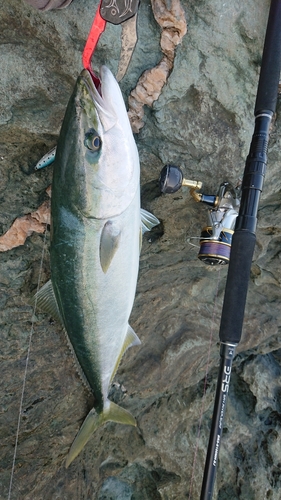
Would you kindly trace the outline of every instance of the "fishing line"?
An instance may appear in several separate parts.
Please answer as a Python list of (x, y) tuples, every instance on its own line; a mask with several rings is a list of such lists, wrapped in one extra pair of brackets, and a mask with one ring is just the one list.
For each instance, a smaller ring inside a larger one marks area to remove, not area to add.
[[(10, 500), (13, 482), (15, 468), (15, 464), (17, 452), (19, 438), (19, 434), (21, 421), (21, 417), (23, 405), (23, 401), (25, 390), (27, 375), (27, 371), (29, 362), (31, 347), (31, 343), (34, 330), (35, 314), (37, 306), (37, 294), (36, 292), (34, 303), (31, 326), (29, 337), (29, 340), (24, 373), (22, 389), (20, 401), (18, 420), (17, 427), (14, 452), (12, 466), (10, 481), (8, 496), (8, 500)], [(47, 230), (47, 223), (46, 228), (44, 236), (42, 253), (41, 258), (38, 280), (37, 287), (37, 293), (39, 290), (41, 279), (43, 266), (43, 262), (45, 253), (46, 240)]]
[(191, 496), (192, 492), (193, 485), (195, 473), (195, 469), (197, 457), (199, 446), (199, 442), (201, 431), (202, 422), (204, 410), (205, 400), (207, 385), (207, 379), (209, 370), (211, 350), (213, 340), (213, 336), (215, 324), (215, 320), (217, 313), (217, 301), (220, 281), (221, 279), (221, 266), (219, 266), (215, 297), (211, 325), (208, 350), (206, 369), (205, 373), (203, 393), (201, 404), (199, 420), (195, 448), (191, 476), (189, 493), (188, 500), (192, 500)]

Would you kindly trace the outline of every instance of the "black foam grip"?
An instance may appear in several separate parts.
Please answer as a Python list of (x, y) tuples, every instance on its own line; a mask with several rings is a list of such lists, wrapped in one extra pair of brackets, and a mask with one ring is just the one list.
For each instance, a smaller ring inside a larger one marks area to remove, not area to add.
[(225, 291), (223, 307), (219, 334), (221, 342), (238, 344), (241, 339), (245, 306), (251, 267), (256, 238), (255, 234), (244, 230), (234, 232), (233, 236), (229, 266)]
[(263, 53), (261, 69), (255, 107), (255, 115), (266, 110), (275, 112), (276, 105), (281, 64), (281, 0), (272, 0), (269, 14), (266, 34)]

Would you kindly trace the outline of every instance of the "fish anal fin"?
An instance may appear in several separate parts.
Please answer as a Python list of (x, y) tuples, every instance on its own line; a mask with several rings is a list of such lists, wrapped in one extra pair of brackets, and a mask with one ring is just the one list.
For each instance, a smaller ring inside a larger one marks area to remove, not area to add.
[(117, 250), (120, 242), (121, 232), (119, 226), (115, 223), (109, 220), (104, 226), (101, 233), (100, 244), (100, 261), (103, 272), (106, 273)]
[(126, 338), (125, 341), (126, 346), (125, 349), (123, 353), (124, 355), (125, 350), (130, 347), (141, 344), (141, 342), (139, 338), (133, 329), (129, 324), (128, 327)]
[(160, 222), (154, 215), (147, 211), (143, 209), (140, 210), (141, 216), (141, 224), (142, 234), (143, 234), (147, 231), (149, 231), (155, 226), (159, 224)]
[(43, 311), (50, 315), (53, 319), (57, 320), (62, 326), (64, 326), (63, 322), (58, 306), (53, 287), (51, 280), (49, 280), (35, 295), (32, 300), (33, 305), (34, 304)]
[(114, 377), (116, 373), (122, 358), (124, 354), (128, 348), (134, 346), (142, 344), (140, 340), (130, 325), (128, 325), (127, 333), (121, 350), (118, 357), (115, 365), (110, 379), (110, 383), (112, 382)]
[(66, 460), (66, 469), (70, 464), (78, 455), (84, 447), (92, 435), (96, 430), (107, 422), (111, 421), (117, 423), (135, 426), (137, 425), (134, 417), (128, 411), (112, 402), (107, 399), (103, 412), (98, 414), (94, 409), (90, 411), (82, 425), (71, 447)]

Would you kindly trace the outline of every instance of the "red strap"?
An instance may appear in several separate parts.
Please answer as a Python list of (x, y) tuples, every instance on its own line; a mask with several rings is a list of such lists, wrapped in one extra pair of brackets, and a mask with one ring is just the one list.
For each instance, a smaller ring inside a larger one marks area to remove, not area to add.
[(105, 30), (106, 22), (100, 15), (100, 6), (99, 4), (96, 14), (89, 34), (86, 42), (82, 56), (83, 67), (92, 73), (91, 63), (91, 59), (99, 39), (101, 33)]

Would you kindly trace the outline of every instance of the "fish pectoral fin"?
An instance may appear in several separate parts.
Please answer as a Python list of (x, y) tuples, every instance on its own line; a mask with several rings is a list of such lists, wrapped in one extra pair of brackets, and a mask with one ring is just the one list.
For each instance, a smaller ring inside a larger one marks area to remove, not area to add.
[(51, 280), (49, 280), (35, 295), (32, 299), (32, 303), (37, 306), (45, 312), (49, 314), (52, 318), (56, 320), (63, 326), (64, 326), (63, 322), (58, 306), (53, 287)]
[(102, 230), (100, 241), (100, 261), (103, 272), (106, 273), (117, 250), (119, 245), (121, 233), (119, 226), (115, 223), (109, 220), (107, 221)]
[(82, 425), (71, 447), (66, 460), (66, 469), (70, 464), (78, 455), (84, 447), (90, 438), (93, 433), (101, 426), (110, 421), (123, 424), (135, 426), (137, 425), (135, 418), (128, 411), (112, 402), (107, 399), (106, 405), (102, 413), (99, 414), (93, 409), (90, 411)]
[(137, 335), (133, 329), (129, 324), (128, 328), (124, 343), (123, 344), (122, 348), (118, 357), (115, 365), (110, 379), (110, 383), (112, 382), (119, 366), (121, 360), (123, 356), (127, 349), (133, 346), (142, 344), (141, 343), (141, 342)]
[(141, 224), (142, 234), (143, 234), (147, 231), (149, 231), (155, 226), (159, 224), (160, 224), (160, 222), (154, 215), (147, 211), (143, 209), (140, 210), (141, 214)]

